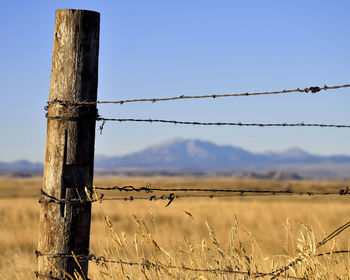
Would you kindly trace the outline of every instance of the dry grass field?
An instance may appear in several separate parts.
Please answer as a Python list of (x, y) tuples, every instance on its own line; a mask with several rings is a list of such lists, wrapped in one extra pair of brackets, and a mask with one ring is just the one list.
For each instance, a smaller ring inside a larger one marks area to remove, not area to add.
[[(91, 235), (91, 252), (97, 256), (103, 255), (110, 259), (136, 262), (140, 265), (121, 265), (120, 263), (90, 262), (90, 279), (254, 279), (259, 278), (258, 272), (270, 272), (298, 258), (299, 262), (275, 279), (350, 279), (349, 263), (350, 257), (349, 253), (324, 255), (319, 254), (340, 250), (349, 250), (349, 231), (346, 230), (323, 246), (316, 248), (318, 242), (322, 240), (335, 229), (349, 221), (350, 201), (349, 196), (313, 197), (285, 197), (281, 196), (255, 197), (244, 196), (232, 198), (219, 198), (183, 199), (175, 201), (168, 207), (164, 207), (168, 201), (105, 201), (93, 204), (93, 217)], [(38, 200), (41, 182), (40, 178), (17, 179), (0, 177), (0, 279), (35, 279), (33, 272), (36, 268), (36, 259), (34, 254), (37, 244), (39, 209)], [(215, 178), (177, 177), (153, 177), (149, 178), (123, 177), (96, 177), (95, 186), (108, 185), (132, 185), (140, 187), (150, 183), (155, 187), (193, 187), (252, 188), (285, 189), (315, 191), (336, 190), (350, 186), (350, 182), (302, 181), (286, 182), (256, 181), (247, 181), (226, 177)], [(242, 271), (247, 274), (236, 274), (231, 271)], [(187, 270), (193, 267), (200, 270)], [(113, 196), (121, 194), (116, 191)]]

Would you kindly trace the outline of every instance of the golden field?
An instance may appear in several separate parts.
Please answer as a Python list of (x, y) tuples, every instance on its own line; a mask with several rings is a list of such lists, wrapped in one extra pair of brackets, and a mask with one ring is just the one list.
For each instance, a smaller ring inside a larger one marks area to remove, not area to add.
[[(275, 279), (350, 279), (349, 266), (350, 262), (349, 253), (315, 256), (322, 253), (349, 249), (349, 231), (346, 230), (323, 246), (316, 249), (317, 243), (340, 226), (349, 221), (350, 201), (349, 196), (311, 197), (292, 197), (279, 196), (257, 197), (245, 196), (230, 198), (217, 198), (183, 199), (172, 202), (169, 207), (164, 207), (168, 201), (107, 201), (92, 204), (91, 252), (97, 256), (103, 255), (112, 260), (132, 261), (140, 264), (131, 266), (112, 263), (90, 263), (90, 279), (259, 279), (257, 272), (270, 272), (286, 265), (297, 258), (302, 260)], [(36, 269), (36, 259), (34, 254), (37, 244), (39, 213), (40, 206), (38, 202), (41, 183), (41, 178), (32, 178), (24, 179), (0, 177), (0, 279), (35, 279), (33, 271)], [(247, 180), (238, 180), (232, 177), (207, 178), (187, 177), (96, 177), (95, 186), (132, 185), (139, 187), (151, 183), (153, 187), (210, 187), (260, 189), (291, 189), (297, 191), (335, 191), (350, 185), (350, 182), (306, 181), (280, 182)], [(237, 271), (250, 272), (243, 275), (231, 273)], [(109, 192), (111, 196), (121, 195), (117, 192)], [(200, 269), (194, 271), (186, 268)]]

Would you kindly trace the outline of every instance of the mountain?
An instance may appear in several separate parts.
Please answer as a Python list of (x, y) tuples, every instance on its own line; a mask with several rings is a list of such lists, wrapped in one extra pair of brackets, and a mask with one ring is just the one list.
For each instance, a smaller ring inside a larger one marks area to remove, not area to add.
[(228, 145), (217, 145), (208, 141), (194, 140), (176, 139), (156, 145), (147, 148), (138, 152), (119, 157), (113, 157), (97, 156), (95, 162), (97, 168), (141, 167), (156, 168), (192, 168), (196, 169), (207, 168), (229, 168), (249, 166), (264, 165), (305, 164), (336, 163), (350, 163), (350, 156), (320, 156), (311, 154), (297, 148), (293, 148), (280, 152), (254, 153), (241, 148)]
[(241, 165), (243, 161), (246, 163), (254, 161), (257, 157), (254, 154), (243, 149), (231, 146), (219, 146), (210, 142), (195, 140), (188, 140), (177, 139), (165, 142), (158, 145), (152, 146), (141, 151), (120, 157), (96, 157), (95, 166), (99, 168), (133, 167), (149, 167), (153, 168), (157, 167), (166, 168), (194, 168), (196, 169), (214, 167), (220, 168), (232, 165)]
[(298, 148), (293, 148), (279, 152), (254, 153), (244, 149), (228, 145), (218, 145), (207, 141), (179, 139), (175, 139), (156, 145), (152, 146), (138, 152), (123, 156), (117, 157), (96, 156), (95, 163), (96, 170), (114, 170), (119, 169), (128, 170), (126, 174), (137, 174), (135, 170), (149, 170), (147, 174), (162, 170), (167, 174), (189, 173), (204, 174), (212, 173), (225, 175), (234, 174), (241, 172), (257, 172), (262, 173), (270, 171), (289, 172), (293, 172), (308, 178), (344, 178), (350, 176), (350, 156), (323, 156), (310, 154)]
[(29, 161), (25, 160), (18, 160), (20, 161), (11, 162), (13, 163), (0, 162), (0, 171), (5, 172), (5, 171), (18, 172), (41, 172), (43, 169), (43, 164), (41, 163), (33, 163)]
[[(218, 145), (211, 142), (198, 140), (174, 139), (144, 149), (140, 151), (123, 156), (110, 156), (96, 155), (95, 160), (95, 168), (98, 173), (124, 173), (132, 175), (163, 174), (171, 175), (188, 173), (195, 174), (213, 174), (230, 175), (245, 172), (243, 176), (253, 176), (253, 173), (263, 174), (270, 171), (289, 173), (294, 173), (309, 178), (346, 178), (350, 178), (350, 156), (339, 155), (335, 156), (324, 156), (311, 154), (298, 148), (293, 148), (279, 152), (254, 153), (241, 148), (229, 145)], [(18, 161), (13, 163), (8, 163), (0, 162), (0, 171), (41, 171), (44, 167), (39, 163), (31, 163), (27, 161)], [(282, 173), (275, 175), (280, 177)]]

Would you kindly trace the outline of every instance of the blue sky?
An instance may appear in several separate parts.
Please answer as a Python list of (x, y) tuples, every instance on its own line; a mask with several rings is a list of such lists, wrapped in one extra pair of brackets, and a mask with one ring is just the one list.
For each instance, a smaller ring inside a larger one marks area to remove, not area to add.
[[(349, 1), (298, 1), (268, 1), (262, 0), (242, 1), (206, 0), (148, 1), (62, 1), (1, 1), (0, 91), (2, 100), (0, 104), (1, 132), (0, 143), (0, 161), (11, 161), (23, 158), (35, 161), (43, 161), (45, 147), (46, 125), (43, 108), (48, 98), (49, 91), (55, 10), (62, 8), (88, 9), (101, 12), (101, 26), (98, 100), (116, 100), (130, 98), (244, 92), (300, 88), (318, 85), (333, 85), (350, 83), (349, 68), (350, 62)], [(121, 105), (101, 105), (98, 110), (103, 117), (114, 117), (157, 118), (200, 121), (284, 122), (314, 122), (350, 124), (350, 89), (344, 89), (325, 93), (231, 98), (196, 101), (181, 101), (165, 103), (138, 103)], [(296, 146), (317, 154), (349, 154), (350, 129), (288, 128), (193, 127), (153, 124), (107, 123), (102, 135), (96, 134), (96, 153), (110, 155), (125, 154), (174, 137), (195, 138), (239, 146), (253, 151), (280, 150)]]

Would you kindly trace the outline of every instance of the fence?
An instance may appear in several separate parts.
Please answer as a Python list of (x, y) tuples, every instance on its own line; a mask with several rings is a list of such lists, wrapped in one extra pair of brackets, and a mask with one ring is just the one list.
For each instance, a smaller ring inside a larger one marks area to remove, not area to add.
[[(238, 196), (275, 196), (279, 195), (320, 196), (342, 196), (350, 194), (349, 188), (328, 192), (308, 192), (287, 190), (255, 189), (223, 189), (215, 187), (209, 188), (155, 188), (149, 185), (144, 187), (126, 186), (115, 186), (93, 187), (93, 169), (95, 126), (96, 121), (102, 122), (99, 128), (101, 132), (106, 121), (127, 122), (140, 122), (214, 126), (268, 126), (289, 127), (293, 126), (331, 128), (350, 128), (350, 125), (311, 123), (255, 123), (182, 121), (159, 119), (134, 119), (104, 118), (98, 115), (96, 104), (124, 104), (134, 102), (153, 102), (210, 98), (214, 99), (219, 98), (283, 94), (314, 94), (321, 91), (327, 91), (350, 87), (348, 84), (322, 87), (314, 86), (302, 89), (247, 93), (219, 94), (192, 96), (181, 96), (165, 98), (152, 98), (111, 101), (97, 101), (97, 73), (99, 38), (99, 13), (77, 10), (57, 10), (56, 18), (50, 97), (46, 107), (48, 123), (44, 178), (40, 201), (41, 207), (39, 245), (36, 255), (38, 259), (38, 270), (35, 274), (38, 279), (66, 279), (67, 275), (73, 275), (76, 270), (87, 276), (88, 261), (99, 263), (115, 263), (128, 266), (140, 266), (147, 269), (154, 268), (165, 268), (212, 273), (222, 273), (244, 275), (254, 278), (269, 277), (274, 280), (282, 274), (289, 278), (302, 279), (285, 274), (288, 270), (303, 260), (300, 256), (286, 266), (270, 272), (255, 272), (245, 271), (195, 268), (186, 266), (176, 267), (172, 265), (156, 263), (147, 260), (130, 262), (120, 259), (111, 260), (103, 256), (97, 256), (89, 253), (89, 245), (91, 210), (91, 203), (109, 200), (122, 201), (131, 201), (146, 200), (151, 201), (164, 200), (166, 208), (179, 199), (214, 198)], [(318, 244), (317, 248), (321, 247), (350, 226), (349, 222), (334, 231)], [(127, 194), (134, 193), (138, 195), (108, 197), (96, 191), (114, 191)], [(350, 253), (346, 249), (314, 255)]]

